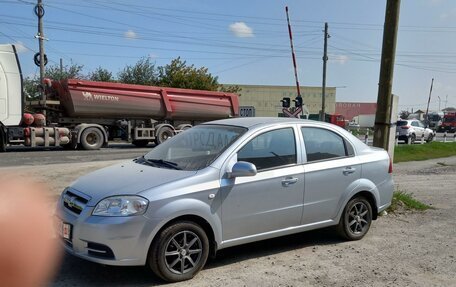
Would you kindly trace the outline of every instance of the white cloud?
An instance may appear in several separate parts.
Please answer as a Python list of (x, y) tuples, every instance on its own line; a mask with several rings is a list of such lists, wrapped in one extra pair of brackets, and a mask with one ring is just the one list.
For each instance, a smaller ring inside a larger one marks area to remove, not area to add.
[(330, 62), (334, 62), (338, 63), (342, 65), (346, 63), (349, 59), (350, 58), (346, 55), (336, 55), (332, 54), (334, 55), (328, 55), (329, 60)]
[(25, 47), (23, 43), (20, 41), (19, 41), (15, 43), (14, 44), (16, 48), (17, 53), (24, 53), (29, 51), (29, 49)]
[(229, 25), (229, 30), (237, 37), (254, 37), (253, 30), (252, 28), (248, 26), (243, 22), (236, 22), (234, 23)]
[(455, 18), (456, 18), (456, 9), (452, 9), (452, 10), (447, 11), (441, 14), (440, 16), (440, 20), (444, 21), (447, 20), (451, 20)]
[(131, 30), (129, 30), (124, 33), (124, 37), (128, 39), (135, 39), (137, 38), (137, 34), (133, 31)]

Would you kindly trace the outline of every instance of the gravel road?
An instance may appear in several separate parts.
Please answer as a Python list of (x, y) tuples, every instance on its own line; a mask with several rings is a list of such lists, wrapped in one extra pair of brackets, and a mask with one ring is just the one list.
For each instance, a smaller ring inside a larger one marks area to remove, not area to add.
[[(412, 193), (418, 199), (436, 208), (423, 212), (403, 212), (384, 216), (375, 221), (365, 238), (356, 242), (346, 242), (341, 240), (329, 229), (303, 233), (222, 250), (215, 259), (210, 260), (206, 266), (192, 281), (175, 284), (169, 286), (261, 286), (456, 286), (456, 231), (455, 222), (456, 216), (453, 209), (456, 205), (456, 157), (416, 162), (402, 163), (394, 165), (394, 179), (399, 190)], [(152, 273), (143, 267), (118, 267), (102, 266), (66, 255), (51, 286), (156, 286), (164, 283), (154, 277)], [(54, 202), (61, 190), (79, 176), (120, 160), (76, 163), (64, 163), (28, 166), (2, 167), (0, 171), (13, 171), (30, 174), (49, 184), (50, 188), (49, 196)]]

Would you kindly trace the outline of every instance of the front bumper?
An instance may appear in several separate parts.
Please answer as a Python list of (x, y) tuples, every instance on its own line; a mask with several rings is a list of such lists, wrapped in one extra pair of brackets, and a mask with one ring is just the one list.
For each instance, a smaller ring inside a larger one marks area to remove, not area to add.
[(92, 216), (93, 207), (85, 207), (79, 215), (64, 207), (62, 202), (59, 202), (57, 215), (56, 219), (71, 225), (71, 240), (62, 239), (65, 250), (69, 253), (81, 258), (94, 262), (107, 265), (132, 266), (142, 265), (146, 264), (148, 252), (154, 228), (159, 224), (160, 220), (152, 220), (143, 216), (111, 217)]

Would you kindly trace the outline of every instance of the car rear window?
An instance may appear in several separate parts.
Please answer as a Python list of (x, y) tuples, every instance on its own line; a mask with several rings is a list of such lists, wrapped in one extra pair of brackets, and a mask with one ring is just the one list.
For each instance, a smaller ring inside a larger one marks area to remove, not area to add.
[(398, 121), (397, 124), (397, 126), (405, 126), (409, 123), (406, 121)]

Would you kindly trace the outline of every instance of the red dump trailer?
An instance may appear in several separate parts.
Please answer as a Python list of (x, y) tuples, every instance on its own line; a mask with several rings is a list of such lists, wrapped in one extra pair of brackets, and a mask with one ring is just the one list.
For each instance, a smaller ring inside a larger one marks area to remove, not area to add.
[[(46, 99), (38, 101), (25, 102), (22, 92), (22, 76), (14, 47), (10, 45), (0, 45), (0, 64), (5, 65), (4, 76), (0, 75), (0, 81), (6, 89), (0, 89), (0, 151), (5, 151), (7, 146), (22, 145), (37, 147), (61, 146), (72, 149), (81, 148), (91, 150), (107, 145), (108, 141), (122, 140), (140, 146), (145, 146), (150, 142), (161, 143), (170, 137), (201, 122), (239, 116), (239, 103), (237, 94), (212, 91), (195, 90), (90, 81), (75, 79), (70, 79), (59, 81), (45, 79), (43, 83)], [(24, 113), (25, 109), (33, 112)]]
[(117, 83), (100, 82), (72, 79), (57, 81), (45, 79), (45, 89), (48, 101), (48, 122), (56, 126), (68, 128), (70, 132), (70, 141), (68, 145), (72, 148), (79, 146), (85, 149), (97, 149), (106, 144), (110, 140), (123, 140), (142, 147), (152, 141), (159, 144), (176, 134), (201, 122), (238, 116), (239, 104), (237, 94), (209, 91), (171, 88)]

